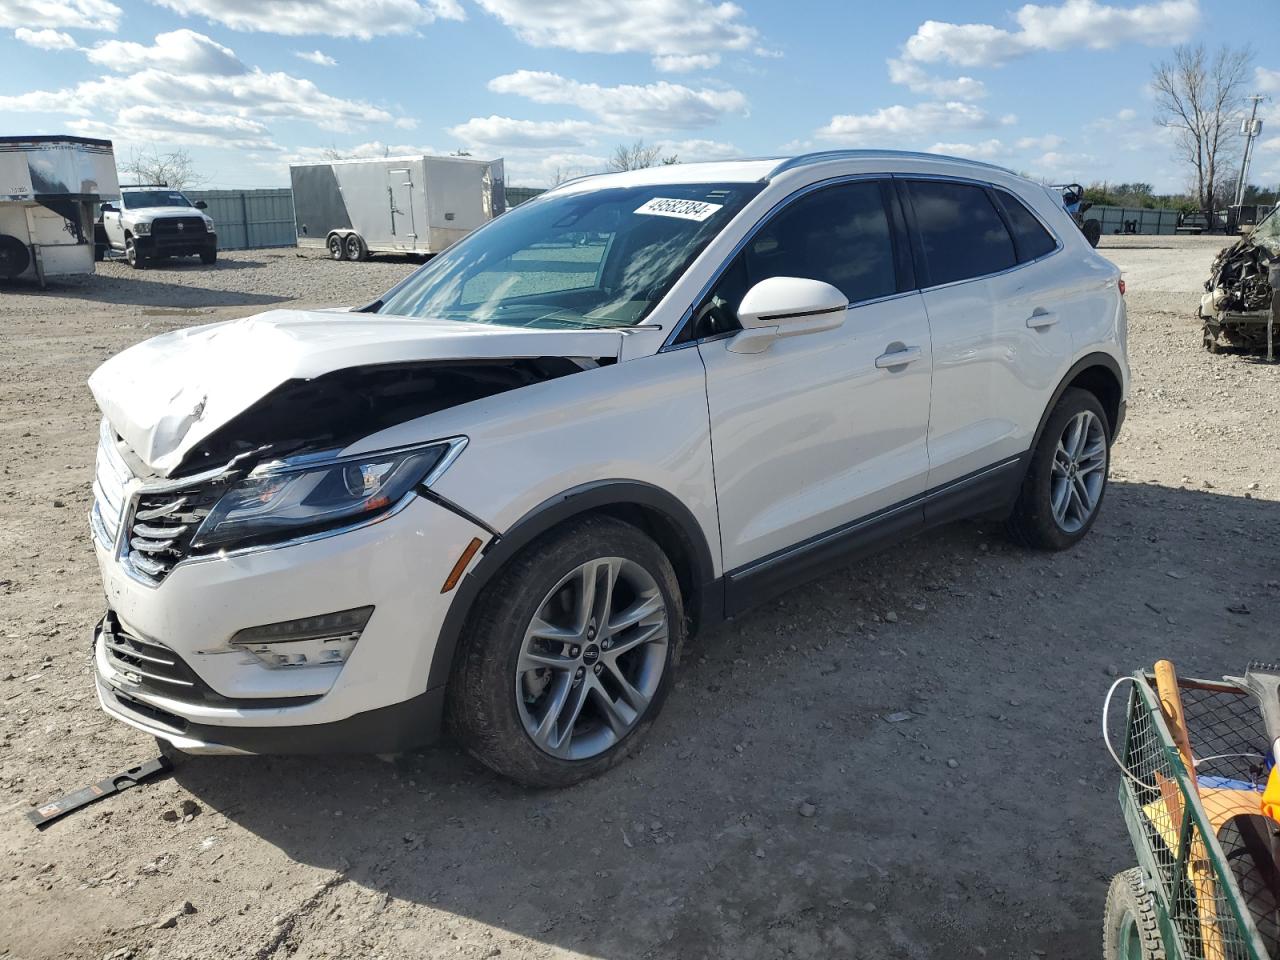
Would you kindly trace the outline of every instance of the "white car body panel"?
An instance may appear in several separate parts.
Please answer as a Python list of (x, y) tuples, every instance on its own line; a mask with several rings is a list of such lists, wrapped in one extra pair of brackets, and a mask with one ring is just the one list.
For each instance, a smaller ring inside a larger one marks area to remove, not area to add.
[[(925, 444), (929, 418), (930, 347), (928, 322), (918, 294), (851, 306), (837, 329), (777, 341), (762, 353), (742, 354), (729, 350), (734, 338), (708, 341), (699, 347), (706, 367), (725, 568), (731, 570), (924, 491), (930, 465)], [(897, 368), (876, 368), (875, 358), (906, 346), (920, 349), (918, 359)]]

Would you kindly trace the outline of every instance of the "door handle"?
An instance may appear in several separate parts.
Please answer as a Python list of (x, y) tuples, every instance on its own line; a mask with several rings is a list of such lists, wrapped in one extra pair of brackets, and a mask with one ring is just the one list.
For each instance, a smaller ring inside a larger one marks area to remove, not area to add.
[(1057, 323), (1059, 318), (1056, 313), (1046, 311), (1038, 309), (1026, 320), (1026, 326), (1031, 329), (1043, 329), (1052, 326)]
[(874, 362), (875, 367), (881, 369), (887, 369), (906, 365), (919, 359), (922, 355), (920, 347), (912, 346), (898, 349), (891, 352), (887, 352), (877, 357)]

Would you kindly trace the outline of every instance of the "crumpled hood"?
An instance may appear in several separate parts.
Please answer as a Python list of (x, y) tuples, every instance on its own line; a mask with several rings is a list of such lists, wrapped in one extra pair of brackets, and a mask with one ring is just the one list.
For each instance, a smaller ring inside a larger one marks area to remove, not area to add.
[(424, 320), (366, 314), (287, 310), (275, 310), (248, 318), (174, 331), (136, 345), (105, 361), (88, 379), (90, 390), (110, 424), (145, 463), (161, 475), (170, 475), (194, 446), (283, 383), (298, 379), (310, 379), (345, 368), (417, 361), (550, 357), (618, 358), (623, 335), (619, 330), (547, 330), (440, 320)]

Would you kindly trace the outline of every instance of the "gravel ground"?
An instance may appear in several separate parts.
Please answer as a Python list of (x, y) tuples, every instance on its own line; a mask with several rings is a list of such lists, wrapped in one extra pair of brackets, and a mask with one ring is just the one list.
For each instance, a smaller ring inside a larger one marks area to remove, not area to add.
[(0, 293), (0, 443), (7, 449), (0, 500), (0, 632), (10, 653), (0, 671), (0, 956), (28, 958), (714, 957), (855, 956), (863, 958), (1096, 957), (1106, 882), (1134, 862), (1115, 797), (1117, 776), (1098, 739), (1098, 708), (1112, 676), (1170, 656), (1184, 673), (1214, 676), (1275, 655), (1280, 599), (1280, 369), (1241, 355), (1210, 356), (1201, 349), (1194, 307), (1220, 238), (1104, 238), (1104, 252), (1127, 271), (1135, 388), (1104, 511), (1090, 538), (1068, 554), (1032, 554), (1010, 546), (993, 526), (970, 522), (932, 533), (816, 582), (699, 638), (648, 747), (605, 778), (562, 792), (528, 792), (496, 779), (449, 744), (390, 763), (371, 758), (233, 758), (191, 761), (174, 776), (90, 806), (39, 834), (23, 816), (33, 806), (154, 756), (150, 740), (99, 713), (92, 688), (87, 636), (103, 605), (85, 523), (97, 417), (84, 383), (95, 364), (128, 344), (168, 329), (287, 305), (348, 303), (374, 297), (413, 267), (405, 262), (333, 263), (287, 250), (226, 254), (214, 269), (193, 264), (135, 274), (117, 263), (43, 293), (15, 287)]

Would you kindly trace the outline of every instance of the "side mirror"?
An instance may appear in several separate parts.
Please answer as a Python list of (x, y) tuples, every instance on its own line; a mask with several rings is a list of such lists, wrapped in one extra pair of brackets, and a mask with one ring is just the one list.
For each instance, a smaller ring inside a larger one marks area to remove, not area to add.
[(105, 213), (110, 212), (116, 212), (117, 208), (115, 204), (110, 202), (101, 203), (101, 212)]
[(838, 327), (843, 323), (849, 302), (840, 290), (830, 284), (813, 279), (790, 277), (773, 277), (761, 281), (749, 289), (738, 308), (738, 318), (743, 330), (730, 341), (728, 350), (740, 353), (759, 353), (768, 348), (775, 339), (820, 332)]
[(195, 209), (202, 210), (207, 209), (207, 203), (203, 200), (197, 200), (193, 205)]

